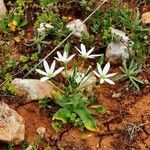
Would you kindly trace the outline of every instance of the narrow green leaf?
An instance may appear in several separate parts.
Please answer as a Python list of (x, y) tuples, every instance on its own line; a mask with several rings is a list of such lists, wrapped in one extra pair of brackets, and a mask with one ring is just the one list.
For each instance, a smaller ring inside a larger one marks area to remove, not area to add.
[(130, 77), (137, 82), (141, 83), (142, 85), (144, 82), (136, 77), (132, 77), (134, 76)]
[(131, 77), (130, 80), (135, 87), (136, 87), (138, 91), (140, 90), (138, 85)]
[(27, 25), (28, 21), (27, 20), (23, 20), (19, 26), (19, 27), (23, 27), (23, 26)]

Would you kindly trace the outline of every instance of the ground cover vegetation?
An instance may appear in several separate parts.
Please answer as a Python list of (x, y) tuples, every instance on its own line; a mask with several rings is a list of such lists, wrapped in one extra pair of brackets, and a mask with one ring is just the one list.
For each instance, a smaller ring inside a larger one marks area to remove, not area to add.
[[(129, 4), (123, 1), (113, 0), (104, 5), (104, 8), (100, 9), (86, 22), (87, 32), (85, 31), (81, 32), (81, 36), (73, 35), (54, 52), (49, 58), (44, 60), (32, 73), (28, 75), (28, 78), (38, 79), (42, 82), (48, 82), (53, 85), (56, 90), (52, 92), (52, 98), (46, 98), (42, 100), (38, 100), (39, 106), (49, 112), (51, 100), (57, 106), (57, 110), (52, 113), (52, 119), (53, 121), (51, 125), (56, 132), (60, 132), (67, 123), (74, 127), (78, 127), (82, 132), (87, 130), (99, 133), (100, 131), (97, 120), (100, 115), (101, 117), (107, 113), (105, 106), (97, 101), (97, 91), (105, 84), (112, 88), (116, 84), (124, 84), (124, 87), (134, 93), (140, 93), (147, 83), (148, 79), (145, 80), (145, 76), (149, 75), (150, 69), (148, 65), (148, 60), (150, 57), (150, 27), (142, 24), (141, 15), (141, 10), (143, 5), (147, 5), (149, 1), (143, 1), (133, 9)], [(25, 75), (43, 58), (50, 52), (65, 38), (73, 31), (66, 26), (69, 22), (75, 19), (79, 19), (84, 20), (95, 8), (100, 2), (96, 0), (41, 0), (37, 1), (29, 0), (21, 0), (11, 1), (7, 0), (7, 7), (8, 11), (0, 21), (0, 78), (1, 87), (0, 92), (0, 96), (17, 96), (17, 90), (11, 82), (16, 77), (22, 78)], [(129, 59), (123, 59), (122, 63), (112, 65), (105, 57), (105, 50), (109, 44), (109, 43), (121, 41), (123, 44), (123, 36), (119, 36), (118, 34), (112, 34), (112, 30), (111, 28), (123, 31), (129, 39), (125, 44), (127, 43), (128, 50), (133, 49)], [(30, 145), (32, 150), (39, 150), (39, 144), (45, 139), (41, 137), (40, 142), (36, 142)], [(47, 145), (43, 150), (50, 150), (51, 146)], [(25, 148), (29, 147), (29, 143), (22, 144)], [(13, 149), (13, 145), (9, 144), (9, 150)], [(63, 149), (60, 144), (58, 149)]]

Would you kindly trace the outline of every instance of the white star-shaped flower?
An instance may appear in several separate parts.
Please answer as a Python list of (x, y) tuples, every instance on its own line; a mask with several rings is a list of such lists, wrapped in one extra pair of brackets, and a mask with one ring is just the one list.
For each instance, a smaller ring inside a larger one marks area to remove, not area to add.
[(64, 63), (65, 64), (66, 64), (76, 55), (74, 54), (68, 57), (68, 55), (67, 51), (64, 51), (63, 56), (58, 50), (57, 53), (58, 59), (56, 56), (55, 59), (57, 60)]
[(61, 67), (55, 71), (56, 62), (55, 59), (51, 65), (51, 66), (50, 68), (46, 60), (44, 60), (43, 63), (45, 71), (45, 72), (39, 69), (36, 69), (36, 71), (40, 74), (44, 75), (45, 76), (41, 78), (40, 81), (43, 82), (48, 80), (49, 79), (53, 78), (54, 77), (61, 72), (64, 68), (65, 67)]
[(90, 54), (93, 52), (94, 48), (95, 47), (91, 48), (88, 52), (86, 49), (85, 45), (81, 43), (80, 49), (79, 49), (76, 47), (75, 47), (80, 54), (80, 56), (86, 59), (88, 58), (92, 58), (90, 59), (100, 56), (102, 56), (102, 54)]
[(50, 24), (52, 23), (42, 23), (44, 22), (40, 23), (39, 29), (38, 27), (37, 29), (38, 33), (42, 33), (41, 34), (45, 33), (46, 29), (50, 29), (55, 27)]
[(113, 85), (115, 84), (111, 79), (110, 81), (109, 77), (112, 77), (118, 73), (115, 73), (107, 74), (110, 68), (110, 63), (109, 62), (104, 66), (103, 71), (99, 63), (97, 63), (97, 71), (99, 72), (93, 71), (93, 72), (99, 79), (100, 77), (100, 82), (102, 85), (105, 81), (106, 82)]

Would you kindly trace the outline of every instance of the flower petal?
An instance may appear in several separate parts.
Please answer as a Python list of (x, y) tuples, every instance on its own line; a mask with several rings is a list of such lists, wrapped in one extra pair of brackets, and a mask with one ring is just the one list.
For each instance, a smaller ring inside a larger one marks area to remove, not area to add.
[(62, 54), (58, 51), (57, 50), (57, 55), (60, 60), (63, 60), (63, 58)]
[(43, 28), (44, 27), (44, 23), (41, 23), (40, 26), (40, 28)]
[(92, 53), (95, 47), (94, 47), (90, 49), (87, 53), (89, 55)]
[(100, 75), (103, 74), (101, 66), (98, 62), (97, 64), (97, 69)]
[(52, 73), (53, 73), (55, 69), (56, 61), (54, 60), (51, 66), (50, 71)]
[(46, 82), (45, 81), (49, 80), (49, 77), (43, 77), (39, 80), (42, 82)]
[(53, 74), (53, 76), (55, 76), (61, 72), (64, 68), (65, 67), (60, 67), (60, 68), (56, 70)]
[(92, 72), (96, 75), (96, 76), (100, 78), (100, 75), (95, 71)]
[(114, 76), (118, 73), (110, 73), (112, 74), (107, 74), (106, 76), (107, 78), (110, 77)]
[(107, 81), (106, 82), (112, 85), (116, 84), (111, 80), (107, 78), (103, 80)]
[(46, 60), (44, 60), (43, 63), (46, 73), (48, 73), (50, 70), (49, 66)]
[(83, 53), (75, 46), (76, 50), (81, 54)]
[(84, 54), (88, 53), (86, 52), (86, 48), (84, 44), (81, 43), (81, 52)]
[(53, 57), (58, 61), (62, 61), (62, 60), (56, 57)]
[(47, 76), (47, 73), (39, 69), (36, 69), (36, 73), (37, 71), (38, 73), (43, 75), (46, 76)]
[(93, 55), (89, 55), (88, 58), (92, 58), (90, 59), (97, 57), (102, 56), (102, 54), (91, 54)]
[(109, 62), (104, 66), (103, 71), (104, 72), (102, 73), (107, 74), (110, 68), (110, 63)]
[(69, 61), (76, 55), (75, 54), (71, 55), (70, 57), (68, 57), (67, 61)]

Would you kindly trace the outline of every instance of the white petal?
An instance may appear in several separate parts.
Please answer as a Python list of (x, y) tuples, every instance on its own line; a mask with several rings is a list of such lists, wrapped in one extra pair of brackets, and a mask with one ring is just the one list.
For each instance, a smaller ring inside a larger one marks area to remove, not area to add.
[(48, 77), (43, 77), (39, 80), (42, 82), (44, 82), (48, 80), (50, 78)]
[(40, 28), (43, 28), (44, 27), (44, 23), (41, 23), (40, 26)]
[(43, 63), (44, 67), (46, 72), (48, 73), (50, 69), (48, 64), (46, 60), (44, 60)]
[(83, 53), (75, 46), (76, 50), (81, 54)]
[(63, 58), (62, 54), (58, 51), (57, 50), (57, 55), (60, 60), (63, 60)]
[(104, 72), (102, 73), (107, 74), (110, 68), (110, 63), (109, 62), (104, 66), (103, 71)]
[(92, 53), (95, 47), (94, 47), (90, 49), (87, 53), (89, 55)]
[(112, 85), (116, 84), (111, 80), (107, 78), (108, 79), (104, 79), (106, 82)]
[(103, 84), (104, 83), (104, 79), (102, 77), (100, 80), (100, 84)]
[(88, 58), (92, 58), (90, 59), (97, 57), (102, 56), (102, 54), (91, 54), (93, 55), (89, 55)]
[(108, 74), (106, 75), (107, 79), (109, 77), (111, 77), (117, 74), (118, 73), (110, 73), (112, 74)]
[(51, 66), (50, 71), (52, 73), (53, 73), (55, 69), (56, 61), (54, 60)]
[(46, 32), (45, 31), (45, 28), (43, 26), (42, 28), (38, 28), (37, 31), (37, 32), (42, 33)]
[(100, 78), (100, 75), (95, 71), (92, 72), (96, 75), (96, 76)]
[(103, 73), (102, 70), (102, 69), (99, 63), (97, 63), (97, 69), (100, 75)]
[(64, 68), (65, 67), (60, 67), (60, 68), (56, 70), (53, 74), (53, 76), (55, 76), (61, 72)]
[(68, 61), (69, 61), (76, 55), (74, 54), (70, 56), (67, 60)]
[(56, 57), (53, 57), (58, 61), (62, 61), (62, 60)]
[(50, 24), (46, 24), (45, 27), (50, 28), (55, 28)]
[(47, 73), (39, 69), (36, 69), (36, 73), (37, 72), (40, 74), (47, 76)]
[(81, 43), (81, 52), (84, 54), (88, 53), (86, 52), (86, 48), (84, 44)]

